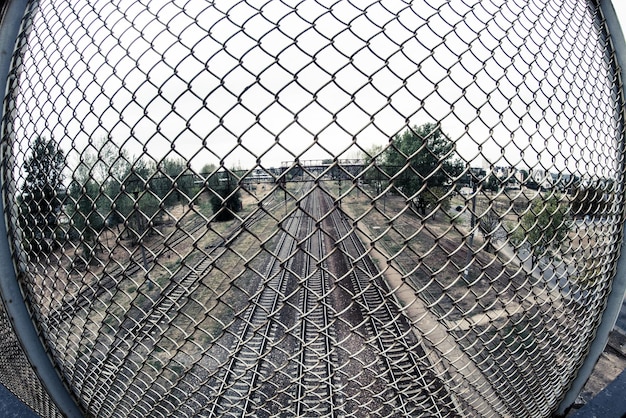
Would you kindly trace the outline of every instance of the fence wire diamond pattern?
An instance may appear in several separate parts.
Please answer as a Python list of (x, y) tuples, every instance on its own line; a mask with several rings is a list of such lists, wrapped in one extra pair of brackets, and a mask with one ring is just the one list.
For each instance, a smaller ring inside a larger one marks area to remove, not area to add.
[(549, 416), (558, 406), (584, 358), (599, 321), (614, 276), (623, 222), (623, 100), (610, 37), (594, 1), (276, 1), (82, 1), (42, 0), (30, 4), (15, 51), (3, 123), (4, 200), (15, 269), (33, 319), (58, 371), (87, 417), (320, 416), (521, 416)]

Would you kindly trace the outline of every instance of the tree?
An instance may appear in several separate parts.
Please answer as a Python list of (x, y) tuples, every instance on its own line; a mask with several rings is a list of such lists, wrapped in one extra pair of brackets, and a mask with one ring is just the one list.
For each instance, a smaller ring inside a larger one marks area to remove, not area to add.
[(105, 221), (103, 214), (98, 210), (101, 205), (102, 197), (100, 184), (88, 176), (86, 177), (81, 176), (72, 181), (69, 189), (69, 193), (72, 203), (68, 205), (68, 213), (70, 220), (70, 227), (69, 234), (70, 238), (80, 240), (82, 250), (82, 254), (85, 264), (89, 264), (95, 260), (95, 252), (98, 245), (98, 236), (104, 227)]
[(67, 210), (72, 219), (71, 237), (75, 239), (82, 234), (90, 242), (91, 232), (83, 230), (87, 222), (97, 232), (104, 226), (105, 222), (114, 225), (124, 220), (115, 216), (119, 205), (113, 204), (122, 192), (121, 187), (123, 180), (130, 170), (130, 162), (126, 151), (120, 148), (111, 138), (107, 137), (94, 142), (82, 151), (76, 168), (73, 173), (69, 189), (70, 199), (66, 203), (68, 207)]
[[(104, 219), (108, 225), (114, 226), (124, 221), (123, 213), (128, 214), (132, 209), (133, 202), (122, 189), (122, 185), (130, 171), (131, 163), (126, 150), (122, 149), (109, 137), (103, 138), (95, 141), (82, 151), (70, 185), (70, 194), (71, 200), (67, 202), (68, 206), (68, 212), (72, 214), (74, 225), (70, 232), (73, 239), (80, 235), (84, 222), (77, 210), (83, 211), (82, 215), (87, 217), (92, 216), (91, 225), (96, 227), (100, 222), (93, 223), (96, 213)], [(86, 238), (90, 238), (88, 231)], [(90, 207), (95, 203), (95, 208)]]
[(383, 157), (383, 145), (374, 145), (368, 149), (363, 151), (359, 157), (364, 163), (364, 170), (361, 176), (364, 182), (372, 186), (375, 190), (376, 194), (380, 194), (382, 190), (384, 182), (387, 178), (387, 176), (381, 168)]
[(211, 163), (207, 163), (202, 167), (200, 171), (200, 175), (206, 178), (207, 178), (214, 173), (217, 169), (216, 165)]
[(502, 219), (495, 210), (491, 208), (481, 215), (478, 221), (478, 226), (484, 237), (486, 242), (486, 250), (489, 251), (493, 248), (493, 244), (501, 238), (505, 238), (506, 234), (501, 228), (502, 223)]
[(539, 198), (535, 200), (530, 208), (522, 217), (520, 223), (521, 228), (518, 228), (514, 233), (512, 240), (514, 244), (518, 245), (526, 241), (531, 248), (533, 260), (535, 262), (548, 254), (549, 250), (561, 244), (567, 236), (570, 228), (569, 213), (569, 208), (557, 195), (552, 195), (546, 200)]
[(461, 174), (463, 170), (463, 165), (455, 151), (455, 144), (445, 135), (437, 124), (427, 123), (406, 130), (399, 135), (395, 136), (390, 147), (383, 154), (383, 161), (387, 175), (391, 178), (394, 188), (408, 198), (413, 200), (422, 214), (425, 214), (428, 207), (432, 207), (432, 202), (426, 197), (441, 196), (446, 196), (453, 179)]
[(76, 168), (72, 174), (72, 179), (69, 186), (69, 197), (66, 202), (66, 211), (70, 220), (70, 225), (68, 233), (70, 239), (79, 241), (79, 245), (82, 250), (83, 261), (88, 264), (96, 260), (96, 251), (103, 246), (98, 238), (107, 224), (114, 225), (123, 221), (121, 217), (116, 216), (121, 205), (114, 203), (122, 192), (121, 188), (122, 180), (128, 171), (130, 164), (127, 153), (123, 150), (109, 137), (104, 137), (96, 141), (91, 142), (81, 153)]
[(151, 189), (150, 181), (154, 176), (156, 170), (155, 166), (150, 160), (140, 159), (128, 167), (128, 172), (124, 175), (124, 179), (122, 185), (124, 192), (119, 195), (115, 202), (116, 213), (118, 217), (124, 220), (124, 224), (131, 228), (126, 231), (132, 235), (133, 239), (138, 242), (140, 236), (145, 233), (146, 226), (152, 228), (153, 222), (155, 218), (159, 217), (162, 212), (163, 207), (162, 203)]
[[(99, 184), (105, 185), (113, 180), (119, 183), (130, 167), (131, 161), (127, 151), (119, 146), (109, 135), (96, 141), (92, 146), (92, 151), (84, 151), (82, 159), (90, 169), (91, 175)], [(117, 191), (119, 193), (119, 186)]]
[(21, 190), (21, 206), (19, 222), (24, 235), (24, 242), (26, 250), (31, 252), (48, 251), (56, 244), (56, 233), (62, 209), (62, 203), (65, 193), (63, 172), (65, 167), (65, 157), (63, 152), (55, 141), (37, 136), (31, 146), (31, 153), (26, 159), (24, 165), (25, 175)]
[(434, 186), (425, 189), (421, 192), (418, 199), (416, 199), (415, 204), (422, 215), (426, 214), (427, 209), (432, 211), (430, 216), (432, 220), (436, 218), (436, 212), (433, 208), (439, 208), (445, 212), (448, 212), (450, 208), (450, 187)]
[(601, 179), (585, 184), (578, 182), (573, 186), (572, 213), (574, 217), (589, 217), (593, 218), (607, 216), (611, 214), (615, 209), (615, 192), (613, 181), (606, 179)]
[(231, 171), (226, 170), (222, 171), (214, 172), (208, 181), (208, 189), (210, 193), (210, 202), (216, 221), (226, 221), (234, 219), (236, 213), (242, 210), (242, 206), (241, 195), (238, 189), (238, 183), (237, 179)]
[(158, 197), (163, 201), (166, 206), (172, 206), (179, 202), (185, 203), (191, 201), (196, 192), (196, 188), (194, 182), (194, 176), (187, 163), (183, 158), (167, 158), (158, 163), (157, 167), (158, 173), (151, 181), (152, 189), (156, 191)]
[(496, 175), (492, 173), (483, 184), (482, 188), (487, 191), (496, 192), (502, 187), (502, 182)]

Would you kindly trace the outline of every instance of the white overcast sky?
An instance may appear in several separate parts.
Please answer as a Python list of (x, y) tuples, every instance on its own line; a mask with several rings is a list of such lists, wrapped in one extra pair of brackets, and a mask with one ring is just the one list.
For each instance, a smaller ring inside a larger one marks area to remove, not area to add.
[(619, 0), (614, 0), (613, 3), (619, 20), (622, 27), (626, 27), (626, 2)]
[[(41, 135), (57, 139), (65, 150), (81, 151), (92, 141), (109, 136), (132, 155), (183, 156), (198, 168), (208, 162), (232, 167), (275, 166), (296, 159), (352, 158), (363, 148), (386, 143), (406, 126), (436, 121), (457, 144), (457, 153), (474, 166), (487, 163), (608, 174), (616, 160), (615, 129), (606, 62), (589, 50), (598, 39), (593, 29), (577, 31), (579, 20), (585, 18), (584, 4), (565, 0), (561, 6), (540, 7), (517, 1), (415, 1), (413, 10), (400, 0), (362, 2), (308, 1), (299, 3), (296, 14), (289, 5), (300, 2), (248, 1), (262, 12), (242, 3), (230, 10), (232, 1), (216, 1), (211, 9), (202, 1), (118, 1), (78, 0), (69, 9), (62, 0), (41, 0), (42, 11), (37, 17), (30, 52), (24, 55), (21, 97), (14, 129), (18, 139)], [(626, 6), (616, 4), (620, 16), (626, 16)], [(333, 14), (319, 4), (332, 5)]]

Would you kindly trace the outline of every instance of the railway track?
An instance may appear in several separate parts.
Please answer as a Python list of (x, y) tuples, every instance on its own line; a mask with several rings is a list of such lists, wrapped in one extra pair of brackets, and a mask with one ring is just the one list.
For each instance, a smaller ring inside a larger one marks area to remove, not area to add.
[(389, 290), (379, 276), (377, 269), (367, 255), (366, 251), (343, 212), (335, 209), (328, 218), (341, 240), (340, 244), (351, 266), (352, 273), (350, 277), (358, 303), (367, 321), (370, 335), (377, 348), (382, 368), (393, 391), (397, 402), (396, 408), (400, 415), (408, 417), (418, 416), (441, 417), (456, 416), (450, 396), (445, 387), (430, 370), (424, 350), (412, 336), (408, 319), (403, 316), (399, 308), (389, 302)]
[[(139, 367), (132, 362), (127, 361), (135, 350), (155, 344), (175, 317), (179, 314), (179, 310), (185, 305), (193, 293), (200, 285), (202, 278), (209, 274), (213, 267), (213, 262), (224, 252), (227, 245), (237, 239), (241, 233), (263, 217), (281, 207), (286, 203), (275, 195), (261, 206), (267, 206), (249, 216), (244, 222), (224, 236), (218, 244), (204, 250), (202, 260), (197, 264), (187, 274), (174, 276), (167, 285), (148, 306), (132, 306), (130, 311), (126, 313), (125, 320), (120, 329), (126, 331), (116, 333), (114, 342), (109, 349), (106, 360), (102, 363), (105, 369), (118, 369), (117, 375), (124, 374), (126, 380), (136, 378)], [(271, 305), (267, 293), (260, 296), (263, 301), (259, 303), (263, 306)], [(118, 389), (121, 394), (126, 386), (122, 385)], [(159, 394), (159, 398), (163, 398), (167, 394)], [(292, 232), (299, 228), (291, 226)], [(250, 356), (250, 351), (242, 357)], [(119, 360), (123, 355), (124, 361)], [(284, 294), (284, 290), (277, 293)], [(171, 359), (164, 367), (171, 363)], [(276, 266), (269, 267), (275, 270)], [(256, 326), (260, 321), (255, 321)], [(189, 235), (194, 233), (185, 232)], [(295, 192), (300, 193), (300, 189)]]
[[(409, 323), (389, 300), (389, 292), (348, 221), (330, 197), (310, 182), (304, 188), (298, 209), (282, 221), (282, 232), (276, 236), (275, 247), (263, 271), (258, 270), (261, 278), (257, 292), (250, 296), (248, 307), (237, 315), (229, 333), (233, 341), (227, 358), (216, 372), (207, 374), (196, 390), (186, 397), (197, 395), (209, 400), (201, 407), (203, 416), (264, 416), (286, 411), (295, 416), (346, 416), (340, 376), (345, 372), (334, 370), (338, 363), (335, 346), (342, 338), (335, 335), (335, 312), (330, 296), (332, 289), (325, 242), (333, 229), (341, 239), (336, 245), (343, 250), (330, 257), (345, 257), (350, 266), (354, 302), (360, 307), (367, 324), (367, 342), (378, 354), (379, 376), (387, 381), (394, 409), (401, 416), (455, 416), (446, 388), (430, 371), (423, 349), (412, 335)], [(114, 334), (107, 342), (99, 340), (93, 351), (105, 354), (98, 359), (92, 358), (88, 366), (97, 371), (84, 384), (105, 387), (121, 395), (130, 382), (138, 378), (142, 365), (133, 360), (136, 351), (154, 346), (212, 266), (220, 248), (224, 249), (240, 235), (241, 229), (224, 236), (223, 243), (205, 251), (205, 257), (185, 274), (176, 275), (154, 298), (143, 304), (133, 304)], [(187, 230), (171, 236), (166, 246), (171, 248), (194, 234)], [(273, 352), (280, 345), (278, 351), (289, 354), (289, 367), (277, 366)], [(247, 218), (242, 228), (249, 227), (270, 210), (264, 209)], [(123, 407), (114, 400), (101, 408)], [(267, 395), (272, 388), (280, 390), (278, 395)], [(158, 397), (164, 401), (168, 393), (160, 393)], [(189, 227), (196, 232), (203, 224)], [(266, 402), (274, 404), (272, 413)], [(270, 380), (283, 379), (278, 385)], [(292, 336), (284, 336), (287, 328)]]
[[(87, 285), (75, 295), (71, 295), (64, 297), (62, 302), (57, 309), (52, 310), (48, 318), (48, 324), (53, 327), (56, 327), (65, 320), (75, 315), (78, 310), (93, 303), (94, 300), (98, 299), (106, 293), (113, 294), (114, 288), (127, 278), (134, 276), (143, 269), (143, 260), (136, 260), (135, 255), (131, 255), (128, 263), (124, 266), (117, 265), (115, 268), (109, 271), (104, 271), (103, 277), (93, 284)], [(167, 239), (163, 243), (157, 251), (157, 255), (149, 255), (145, 258), (147, 263), (152, 263), (170, 249), (175, 247), (187, 239), (207, 224), (203, 219), (194, 219), (188, 223), (183, 227), (179, 228)]]
[(296, 236), (301, 229), (302, 216), (291, 216), (285, 222), (277, 245), (276, 256), (271, 256), (264, 276), (267, 280), (262, 281), (257, 293), (252, 297), (239, 325), (235, 346), (230, 351), (230, 356), (218, 380), (220, 384), (216, 391), (210, 410), (210, 416), (245, 416), (253, 407), (252, 403), (258, 394), (253, 393), (258, 387), (258, 383), (263, 373), (264, 358), (268, 356), (268, 346), (274, 339), (280, 319), (279, 311), (283, 303), (290, 274), (289, 273), (297, 243)]
[[(342, 416), (340, 394), (335, 393), (338, 386), (333, 368), (336, 362), (332, 344), (337, 342), (333, 330), (333, 317), (327, 297), (329, 290), (328, 279), (321, 262), (325, 251), (322, 231), (317, 227), (321, 213), (319, 191), (315, 190), (301, 200), (301, 210), (297, 211), (286, 221), (280, 241), (276, 247), (277, 257), (272, 257), (266, 270), (268, 279), (250, 302), (237, 332), (238, 337), (229, 359), (217, 381), (220, 382), (214, 393), (207, 416), (259, 416), (270, 415), (270, 409), (286, 411), (295, 416)], [(271, 348), (280, 343), (286, 345), (282, 350), (295, 353), (289, 358), (294, 367), (289, 368), (289, 382), (281, 382), (289, 387), (279, 387), (281, 394), (272, 397), (271, 405), (263, 405), (272, 387), (267, 381), (282, 374), (272, 360)], [(286, 318), (283, 309), (288, 295), (287, 286), (298, 280), (296, 318)], [(289, 344), (283, 334), (279, 336), (279, 328), (284, 329), (293, 322), (294, 337)], [(291, 274), (298, 270), (298, 278)]]
[[(201, 285), (201, 279), (211, 270), (213, 261), (224, 251), (224, 245), (236, 239), (246, 227), (250, 226), (268, 213), (285, 204), (279, 199), (272, 198), (267, 202), (272, 202), (268, 209), (253, 212), (239, 227), (232, 230), (222, 238), (222, 244), (213, 246), (204, 250), (204, 258), (184, 274), (174, 275), (165, 288), (142, 303), (135, 300), (123, 317), (114, 335), (104, 341), (97, 340), (92, 352), (106, 353), (98, 359), (91, 358), (89, 367), (95, 370), (83, 384), (102, 387), (117, 386), (119, 398), (124, 391), (128, 382), (136, 377), (141, 365), (129, 360), (137, 350), (154, 345), (187, 301), (189, 297)], [(57, 310), (50, 320), (50, 324), (58, 324), (66, 318), (71, 318), (76, 310), (92, 303), (94, 299), (107, 293), (112, 297), (121, 281), (140, 273), (143, 268), (138, 261), (130, 262), (125, 268), (117, 268), (99, 281), (97, 286), (91, 286), (83, 290), (70, 301), (66, 301), (63, 309)], [(191, 237), (206, 225), (206, 221), (200, 217), (179, 228), (165, 241), (155, 255), (148, 258), (148, 262), (152, 263), (168, 250), (174, 248)], [(111, 396), (112, 401), (117, 396)]]
[[(106, 293), (113, 294), (114, 288), (127, 278), (134, 276), (143, 269), (143, 260), (136, 260), (132, 254), (126, 266), (117, 265), (114, 269), (104, 272), (102, 277), (95, 283), (86, 286), (76, 294), (66, 296), (56, 309), (53, 309), (48, 317), (48, 323), (50, 327), (55, 328), (64, 321), (74, 316), (78, 310), (89, 305)], [(240, 225), (230, 231), (216, 243), (205, 249), (206, 259), (212, 260), (214, 251), (232, 241), (243, 231), (261, 218), (283, 206), (284, 202), (274, 193), (272, 197), (260, 205), (263, 210), (256, 210)], [(191, 238), (199, 231), (207, 225), (206, 218), (199, 216), (178, 228), (156, 249), (156, 255), (153, 250), (146, 258), (146, 263), (151, 264), (172, 249)], [(160, 299), (155, 302), (156, 304), (165, 299), (175, 299), (186, 293), (181, 287), (185, 286), (190, 280), (179, 281), (173, 280), (161, 293)], [(196, 267), (196, 271), (204, 271)]]
[(342, 395), (335, 390), (339, 385), (333, 367), (338, 363), (333, 347), (337, 340), (334, 331), (334, 313), (330, 306), (329, 294), (330, 288), (327, 270), (322, 261), (326, 252), (322, 230), (316, 225), (327, 207), (319, 189), (315, 189), (307, 197), (304, 203), (305, 211), (311, 215), (307, 219), (305, 232), (311, 236), (305, 241), (303, 271), (299, 303), (300, 318), (299, 337), (300, 345), (296, 371), (294, 378), (297, 382), (294, 396), (295, 416), (342, 416), (346, 414), (342, 409), (343, 402)]
[[(378, 354), (379, 375), (386, 380), (394, 412), (399, 416), (422, 416), (445, 417), (457, 416), (444, 386), (429, 369), (424, 351), (412, 335), (408, 321), (388, 299), (388, 292), (350, 224), (334, 206), (334, 200), (316, 188), (300, 200), (301, 209), (284, 221), (282, 235), (264, 275), (266, 279), (250, 302), (236, 331), (235, 345), (229, 350), (229, 359), (221, 368), (221, 372), (204, 382), (208, 399), (201, 416), (268, 416), (279, 412), (295, 416), (346, 416), (339, 377), (343, 372), (334, 370), (338, 362), (333, 350), (339, 339), (334, 334), (334, 311), (330, 296), (331, 286), (327, 272), (324, 234), (333, 228), (342, 239), (339, 244), (342, 249), (336, 256), (345, 256), (351, 263), (351, 280), (355, 302), (359, 305), (368, 324), (367, 341)], [(279, 351), (295, 353), (289, 358), (294, 367), (289, 369), (289, 383), (278, 382), (285, 369), (278, 370), (271, 353), (280, 344)], [(285, 300), (289, 282), (297, 288), (296, 318), (287, 318), (281, 308), (292, 303)], [(290, 345), (278, 329), (291, 328), (294, 337)], [(280, 394), (269, 397), (266, 393), (271, 386)], [(297, 277), (292, 276), (289, 272), (297, 272)]]

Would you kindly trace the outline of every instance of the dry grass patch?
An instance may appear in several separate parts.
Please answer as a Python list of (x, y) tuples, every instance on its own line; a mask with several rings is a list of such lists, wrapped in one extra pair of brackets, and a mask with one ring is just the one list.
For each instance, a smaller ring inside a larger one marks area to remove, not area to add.
[(342, 208), (353, 218), (359, 218), (359, 228), (391, 262), (391, 266), (407, 277), (409, 283), (422, 298), (432, 305), (440, 317), (456, 318), (502, 308), (515, 297), (510, 282), (516, 271), (502, 264), (496, 255), (486, 250), (487, 244), (481, 235), (475, 234), (471, 247), (469, 226), (457, 221), (442, 210), (423, 218), (403, 197), (391, 195), (378, 199), (373, 205), (363, 192), (353, 191), (342, 203)]

